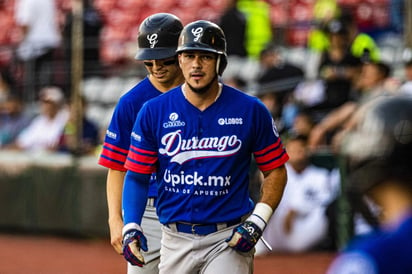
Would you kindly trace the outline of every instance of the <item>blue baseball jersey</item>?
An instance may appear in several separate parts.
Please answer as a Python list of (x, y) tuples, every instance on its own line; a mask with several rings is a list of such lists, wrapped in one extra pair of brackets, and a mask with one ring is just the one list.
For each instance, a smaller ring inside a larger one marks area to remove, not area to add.
[[(127, 171), (124, 166), (130, 145), (130, 136), (138, 113), (145, 102), (153, 98), (158, 96), (162, 93), (154, 87), (147, 77), (146, 77), (121, 97), (115, 109), (110, 123), (106, 132), (105, 138), (101, 154), (98, 161), (99, 164), (105, 167), (121, 171)], [(156, 197), (157, 193), (156, 187), (153, 184), (149, 191), (149, 197)]]
[(332, 264), (327, 274), (342, 274), (346, 273), (357, 274), (385, 274), (389, 273), (404, 274), (412, 273), (412, 219), (412, 214), (409, 214), (399, 225), (393, 228), (386, 228), (373, 232), (369, 235), (353, 239), (348, 247)]
[[(237, 219), (251, 211), (255, 205), (249, 197), (249, 167), (253, 153), (260, 170), (266, 171), (282, 166), (288, 159), (273, 120), (267, 109), (258, 99), (223, 84), (222, 92), (215, 102), (202, 112), (186, 100), (180, 86), (146, 103), (139, 114), (132, 132), (131, 145), (125, 167), (134, 172), (148, 174), (156, 172), (158, 193), (157, 212), (161, 223), (185, 222), (200, 224), (225, 222)], [(134, 209), (125, 207), (125, 211)]]

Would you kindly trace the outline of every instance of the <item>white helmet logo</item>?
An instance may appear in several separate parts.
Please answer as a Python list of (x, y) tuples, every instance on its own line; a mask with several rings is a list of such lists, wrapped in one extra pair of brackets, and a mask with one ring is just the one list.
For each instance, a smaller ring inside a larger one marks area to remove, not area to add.
[(148, 33), (147, 38), (150, 44), (150, 48), (154, 48), (158, 41), (158, 39), (157, 41), (158, 35), (156, 33), (149, 35)]
[(194, 36), (195, 36), (194, 41), (197, 42), (200, 38), (203, 31), (203, 28), (201, 27), (197, 27), (199, 28), (193, 29), (191, 31)]

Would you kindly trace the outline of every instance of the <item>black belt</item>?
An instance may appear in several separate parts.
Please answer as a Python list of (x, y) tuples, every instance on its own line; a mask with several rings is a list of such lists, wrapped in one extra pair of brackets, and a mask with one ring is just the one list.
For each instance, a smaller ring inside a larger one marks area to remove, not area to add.
[(194, 224), (178, 222), (174, 223), (166, 224), (166, 226), (170, 228), (172, 231), (185, 233), (192, 234), (203, 235), (207, 235), (218, 231), (235, 225), (241, 223), (242, 220), (243, 219), (239, 218), (228, 222), (212, 224)]

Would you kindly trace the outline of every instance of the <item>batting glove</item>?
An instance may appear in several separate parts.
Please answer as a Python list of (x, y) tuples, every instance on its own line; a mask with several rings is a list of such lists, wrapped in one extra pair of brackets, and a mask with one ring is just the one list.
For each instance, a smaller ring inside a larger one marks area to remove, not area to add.
[(272, 208), (266, 204), (262, 203), (258, 203), (255, 208), (255, 209), (245, 222), (235, 227), (232, 233), (231, 237), (226, 240), (229, 246), (241, 252), (247, 252), (251, 250), (256, 244), (261, 237), (268, 221), (271, 216), (273, 212)]
[(144, 258), (142, 254), (141, 255), (141, 250), (148, 251), (147, 243), (147, 239), (143, 234), (143, 232), (141, 228), (138, 224), (134, 223), (128, 223), (123, 229), (124, 233), (123, 234), (123, 255), (125, 259), (133, 265), (141, 267), (145, 264)]
[(250, 221), (245, 221), (245, 222), (234, 228), (233, 232), (231, 237), (226, 240), (228, 242), (229, 246), (241, 252), (247, 252), (251, 250), (256, 244), (262, 235), (263, 231), (254, 223)]

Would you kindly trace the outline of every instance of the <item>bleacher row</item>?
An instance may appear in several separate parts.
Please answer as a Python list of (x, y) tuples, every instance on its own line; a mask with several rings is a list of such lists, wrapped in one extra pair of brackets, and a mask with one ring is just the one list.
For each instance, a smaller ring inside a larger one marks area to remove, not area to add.
[(120, 97), (142, 79), (140, 77), (128, 76), (127, 77), (115, 76), (106, 78), (102, 77), (92, 77), (84, 80), (83, 85), (82, 92), (86, 99), (87, 99), (88, 105), (86, 112), (87, 117), (94, 121), (103, 131), (109, 123), (115, 106)]

